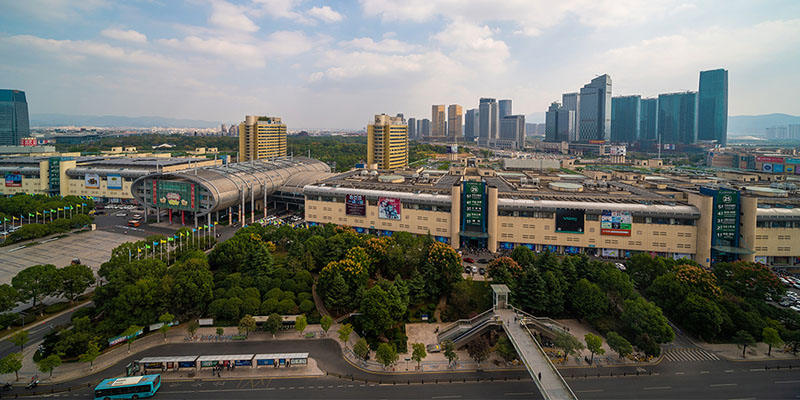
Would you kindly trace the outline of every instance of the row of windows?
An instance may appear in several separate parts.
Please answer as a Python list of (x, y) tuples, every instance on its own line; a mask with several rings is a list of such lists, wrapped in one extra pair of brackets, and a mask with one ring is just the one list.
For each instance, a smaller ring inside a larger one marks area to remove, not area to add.
[(800, 228), (800, 221), (757, 221), (757, 227), (766, 228)]

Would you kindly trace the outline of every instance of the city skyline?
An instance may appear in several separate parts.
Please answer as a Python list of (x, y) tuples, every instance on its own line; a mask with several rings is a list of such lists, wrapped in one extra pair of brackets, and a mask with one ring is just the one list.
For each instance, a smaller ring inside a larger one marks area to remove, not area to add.
[[(142, 116), (154, 115), (235, 122), (244, 114), (283, 115), (288, 124), (300, 128), (364, 128), (367, 115), (382, 110), (422, 116), (432, 103), (460, 104), (472, 108), (480, 97), (514, 98), (516, 114), (543, 116), (543, 111), (568, 88), (579, 88), (592, 76), (607, 73), (615, 78), (614, 95), (640, 94), (644, 98), (697, 86), (696, 71), (723, 68), (731, 71), (729, 115), (773, 113), (800, 114), (800, 102), (787, 88), (800, 86), (800, 78), (791, 69), (800, 54), (800, 21), (787, 16), (800, 14), (800, 4), (790, 2), (722, 4), (711, 2), (645, 2), (620, 5), (609, 2), (586, 8), (576, 1), (542, 8), (529, 2), (467, 2), (460, 8), (446, 2), (389, 2), (374, 0), (335, 3), (257, 0), (244, 2), (211, 1), (125, 4), (98, 0), (80, 2), (63, 1), (43, 6), (40, 1), (8, 2), (1, 17), (0, 51), (8, 55), (0, 79), (0, 87), (27, 91), (31, 115), (47, 113)], [(547, 52), (548, 63), (534, 62)]]

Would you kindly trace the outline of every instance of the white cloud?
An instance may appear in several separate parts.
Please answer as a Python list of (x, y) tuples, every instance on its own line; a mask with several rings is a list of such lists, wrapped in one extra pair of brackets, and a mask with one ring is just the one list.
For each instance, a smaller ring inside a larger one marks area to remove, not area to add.
[(302, 24), (313, 24), (314, 20), (295, 10), (303, 0), (252, 0), (258, 5), (253, 11), (254, 15), (267, 15), (276, 18), (282, 18), (289, 19)]
[(220, 28), (244, 32), (256, 32), (259, 28), (245, 13), (247, 9), (232, 4), (222, 0), (212, 0), (212, 12), (209, 18), (210, 23)]
[(114, 28), (110, 28), (101, 31), (101, 35), (117, 40), (122, 41), (126, 41), (134, 43), (147, 43), (147, 37), (143, 34), (134, 30), (126, 30)]
[(328, 23), (338, 22), (342, 20), (343, 16), (339, 13), (335, 11), (328, 6), (324, 6), (320, 7), (315, 6), (308, 10), (308, 14), (316, 18)]
[(438, 41), (442, 46), (453, 49), (452, 56), (471, 64), (476, 68), (486, 69), (492, 72), (503, 72), (507, 66), (507, 61), (510, 56), (509, 49), (504, 41), (493, 38), (493, 31), (486, 25), (482, 26), (470, 23), (459, 18), (453, 21), (442, 31), (434, 35), (434, 39)]
[(417, 46), (394, 39), (384, 39), (376, 43), (373, 39), (366, 37), (362, 38), (355, 38), (351, 40), (338, 42), (341, 46), (345, 47), (374, 52), (399, 53), (403, 53), (415, 50)]
[(266, 66), (271, 57), (279, 57), (294, 56), (309, 51), (313, 46), (313, 40), (302, 32), (296, 31), (278, 31), (271, 34), (263, 41), (249, 40), (245, 41), (231, 40), (223, 37), (209, 38), (203, 38), (196, 36), (188, 36), (182, 39), (160, 39), (159, 43), (177, 50), (200, 54), (205, 54), (217, 56), (230, 60), (234, 60), (235, 65), (254, 68), (258, 68)]

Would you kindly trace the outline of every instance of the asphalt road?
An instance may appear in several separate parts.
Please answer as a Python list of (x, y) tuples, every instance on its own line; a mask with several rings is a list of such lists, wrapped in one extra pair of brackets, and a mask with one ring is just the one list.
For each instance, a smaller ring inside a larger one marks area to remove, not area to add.
[[(47, 333), (48, 333), (53, 329), (52, 327), (70, 322), (73, 310), (57, 317), (45, 323), (38, 323), (33, 327), (28, 330), (29, 336), (29, 345), (35, 344), (41, 341)], [(19, 352), (19, 347), (15, 346), (7, 339), (0, 343), (0, 358), (2, 358), (13, 352)], [(81, 306), (83, 307), (92, 304), (91, 301)]]

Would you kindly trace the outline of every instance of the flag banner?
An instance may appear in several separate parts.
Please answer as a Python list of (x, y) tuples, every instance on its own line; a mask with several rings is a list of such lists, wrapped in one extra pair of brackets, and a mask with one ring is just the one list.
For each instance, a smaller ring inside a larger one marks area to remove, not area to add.
[(138, 253), (139, 252), (142, 252), (142, 249), (141, 248), (137, 248)]
[(152, 248), (149, 246), (151, 245), (149, 245), (144, 246), (148, 249)]

